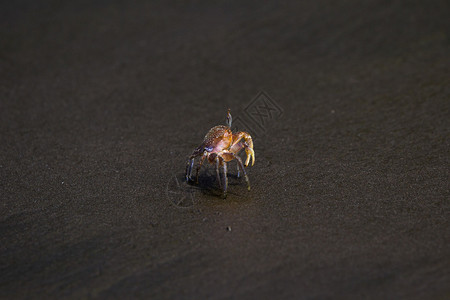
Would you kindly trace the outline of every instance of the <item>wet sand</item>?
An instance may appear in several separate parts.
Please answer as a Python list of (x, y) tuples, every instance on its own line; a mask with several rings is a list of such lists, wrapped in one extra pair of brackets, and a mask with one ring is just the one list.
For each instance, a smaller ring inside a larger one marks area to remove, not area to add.
[[(363, 299), (442, 299), (450, 297), (449, 155), (450, 127), (450, 6), (448, 1), (411, 1), (407, 3), (378, 1), (307, 1), (284, 4), (256, 2), (211, 4), (193, 4), (138, 1), (132, 4), (111, 1), (59, 4), (40, 1), (29, 1), (0, 5), (0, 263), (0, 299), (48, 298), (243, 299)], [(237, 178), (235, 163), (229, 165), (229, 192), (227, 200), (222, 200), (212, 165), (202, 170), (198, 186), (183, 183), (186, 159), (212, 125), (224, 124), (227, 107), (231, 108), (235, 122), (255, 136), (256, 164), (247, 169), (252, 187), (248, 192), (243, 178)], [(263, 90), (271, 99), (254, 98)]]

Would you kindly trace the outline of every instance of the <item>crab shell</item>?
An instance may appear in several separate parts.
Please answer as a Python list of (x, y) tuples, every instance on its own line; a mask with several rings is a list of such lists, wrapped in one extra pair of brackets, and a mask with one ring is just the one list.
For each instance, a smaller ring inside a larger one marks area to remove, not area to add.
[[(253, 142), (249, 134), (245, 132), (238, 132), (233, 134), (231, 130), (228, 126), (219, 125), (210, 129), (204, 138), (201, 148), (202, 148), (200, 152), (206, 151), (211, 154), (218, 153), (222, 152), (223, 150), (227, 150), (237, 155), (242, 149), (245, 149), (247, 156), (245, 166), (247, 166), (251, 158), (252, 160), (252, 166), (255, 161), (255, 155), (253, 149)], [(226, 154), (228, 153), (223, 153), (222, 156), (226, 161), (232, 160), (232, 156)], [(210, 155), (209, 160), (212, 162), (214, 159), (215, 155)], [(246, 138), (244, 142), (242, 139), (242, 136)], [(235, 144), (234, 142), (238, 140), (241, 140)]]

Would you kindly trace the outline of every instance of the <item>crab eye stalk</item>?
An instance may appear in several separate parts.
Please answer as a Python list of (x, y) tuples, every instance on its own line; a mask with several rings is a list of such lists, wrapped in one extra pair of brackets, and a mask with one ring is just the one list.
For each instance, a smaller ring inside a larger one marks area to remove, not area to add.
[(230, 111), (230, 109), (228, 109), (226, 121), (226, 125), (231, 128), (232, 121), (232, 117)]

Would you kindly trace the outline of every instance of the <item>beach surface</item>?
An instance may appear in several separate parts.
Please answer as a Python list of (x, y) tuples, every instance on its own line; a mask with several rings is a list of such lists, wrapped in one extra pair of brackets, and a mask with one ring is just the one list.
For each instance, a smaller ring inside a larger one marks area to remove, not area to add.
[[(82, 1), (70, 2), (30, 1), (0, 3), (0, 299), (128, 299), (450, 299), (450, 3), (446, 1), (340, 1), (322, 0), (281, 3), (253, 1), (216, 2)], [(201, 169), (198, 186), (184, 182), (185, 162), (212, 126), (224, 125), (228, 107), (233, 115), (233, 129), (247, 131), (254, 137), (255, 165), (247, 168), (252, 190), (237, 175), (236, 163), (230, 161), (228, 197), (223, 200), (212, 164)]]

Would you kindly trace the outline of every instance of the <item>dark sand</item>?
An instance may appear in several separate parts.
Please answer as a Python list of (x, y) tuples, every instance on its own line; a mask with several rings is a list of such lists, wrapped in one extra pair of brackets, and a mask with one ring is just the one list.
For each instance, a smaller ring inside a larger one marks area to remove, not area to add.
[[(131, 5), (118, 1), (86, 1), (82, 4), (60, 4), (48, 1), (4, 1), (0, 6), (0, 197), (0, 299), (58, 298), (247, 299), (337, 298), (442, 299), (450, 297), (449, 151), (450, 129), (450, 1), (295, 1), (289, 5), (227, 2), (217, 5), (137, 1)], [(230, 164), (229, 199), (221, 200), (212, 167), (201, 172), (200, 187), (180, 186), (188, 195), (177, 194), (175, 180), (182, 181), (186, 159), (210, 127), (224, 123), (226, 108), (231, 108), (236, 119), (262, 89), (284, 110), (282, 116), (264, 124), (264, 134), (255, 133), (256, 164), (248, 169), (252, 190), (248, 193), (244, 180), (236, 177), (235, 163)]]

